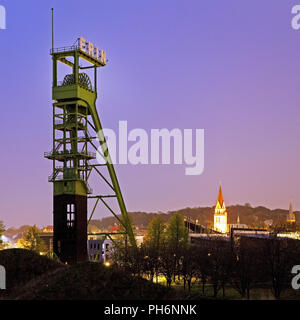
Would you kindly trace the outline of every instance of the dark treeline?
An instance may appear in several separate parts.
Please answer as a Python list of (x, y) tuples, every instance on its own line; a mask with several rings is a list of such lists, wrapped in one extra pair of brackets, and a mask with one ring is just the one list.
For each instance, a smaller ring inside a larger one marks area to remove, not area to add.
[(154, 281), (160, 276), (164, 276), (169, 287), (177, 280), (183, 280), (184, 290), (191, 291), (191, 286), (196, 283), (201, 284), (200, 289), (202, 294), (206, 295), (206, 285), (210, 284), (213, 288), (213, 294), (215, 298), (220, 291), (224, 298), (227, 294), (225, 289), (229, 286), (237, 290), (242, 298), (249, 298), (252, 288), (271, 288), (275, 298), (279, 299), (284, 290), (291, 287), (291, 280), (293, 276), (291, 272), (293, 266), (299, 264), (300, 258), (300, 241), (289, 239), (263, 239), (242, 236), (235, 238), (232, 242), (220, 237), (216, 239), (198, 239), (197, 244), (190, 245), (185, 241), (162, 241), (158, 244), (148, 240), (139, 248), (125, 247), (114, 250), (114, 261), (122, 268), (134, 275), (147, 277), (150, 281)]

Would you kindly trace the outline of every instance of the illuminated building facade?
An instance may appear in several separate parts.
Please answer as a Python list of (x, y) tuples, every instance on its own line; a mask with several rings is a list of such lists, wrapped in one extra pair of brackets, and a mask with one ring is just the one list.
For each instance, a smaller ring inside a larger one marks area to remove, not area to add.
[(290, 202), (289, 211), (289, 213), (287, 217), (287, 222), (290, 223), (295, 223), (296, 221), (295, 215), (293, 211), (292, 202)]
[(215, 209), (214, 218), (214, 230), (223, 233), (227, 233), (228, 231), (227, 217), (227, 213), (225, 204), (222, 192), (221, 186), (220, 185), (218, 197)]

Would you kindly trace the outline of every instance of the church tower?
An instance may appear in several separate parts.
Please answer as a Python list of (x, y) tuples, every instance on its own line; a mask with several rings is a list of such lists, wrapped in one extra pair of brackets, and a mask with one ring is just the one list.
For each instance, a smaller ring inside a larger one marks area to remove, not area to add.
[(295, 218), (295, 214), (293, 213), (292, 202), (293, 201), (290, 201), (289, 212), (288, 216), (287, 217), (287, 222), (290, 223), (295, 223), (296, 219)]
[(225, 204), (222, 192), (221, 186), (220, 185), (218, 197), (215, 209), (214, 218), (214, 230), (222, 233), (226, 233), (228, 230), (227, 217), (227, 213)]

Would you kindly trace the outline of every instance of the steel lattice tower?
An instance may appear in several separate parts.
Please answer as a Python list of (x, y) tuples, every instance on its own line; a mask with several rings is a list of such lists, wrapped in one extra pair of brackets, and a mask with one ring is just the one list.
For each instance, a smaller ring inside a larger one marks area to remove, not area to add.
[[(74, 46), (55, 49), (51, 50), (53, 65), (53, 86), (52, 91), (53, 101), (53, 148), (51, 152), (45, 153), (45, 157), (53, 161), (53, 172), (48, 181), (53, 183), (53, 192), (54, 196), (53, 207), (54, 235), (53, 246), (54, 252), (62, 262), (73, 263), (87, 260), (87, 226), (94, 213), (99, 201), (116, 217), (123, 226), (132, 246), (136, 246), (135, 239), (116, 174), (111, 160), (96, 106), (97, 94), (97, 68), (106, 66), (105, 53), (93, 47), (90, 43), (85, 43), (81, 37)], [(94, 195), (88, 183), (89, 178), (92, 171), (96, 172), (103, 183), (107, 184), (112, 191), (110, 195)], [(92, 160), (96, 158), (97, 147), (93, 138), (89, 133), (88, 127), (94, 131), (99, 138), (103, 158), (107, 161), (103, 164), (91, 164)], [(58, 63), (62, 63), (72, 68), (72, 73), (65, 75), (63, 82), (58, 82)], [(121, 215), (120, 219), (117, 214), (108, 204), (106, 198), (116, 198)], [(88, 220), (88, 198), (97, 199), (91, 214)], [(79, 71), (83, 69), (94, 69), (94, 87), (87, 73)], [(108, 170), (110, 181), (102, 174), (104, 169)], [(89, 66), (82, 67), (80, 63), (82, 58)], [(90, 152), (88, 147), (92, 147), (95, 152)]]

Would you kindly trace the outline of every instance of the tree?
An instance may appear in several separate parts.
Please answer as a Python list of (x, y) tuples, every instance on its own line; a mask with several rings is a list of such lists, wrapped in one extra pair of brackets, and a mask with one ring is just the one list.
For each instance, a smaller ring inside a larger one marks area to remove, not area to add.
[(144, 247), (145, 251), (145, 262), (147, 266), (148, 273), (152, 282), (154, 277), (156, 274), (156, 280), (158, 283), (159, 267), (159, 261), (158, 257), (160, 256), (161, 249), (165, 242), (165, 225), (163, 219), (160, 217), (154, 217), (150, 222), (148, 226), (147, 233), (145, 239), (145, 243)]
[(159, 259), (158, 261), (159, 254), (157, 250), (149, 242), (145, 242), (147, 243), (142, 244), (140, 249), (143, 253), (143, 268), (144, 272), (148, 275), (150, 281), (153, 282), (154, 277), (156, 274), (156, 279), (158, 283), (159, 267)]
[(210, 272), (211, 266), (210, 251), (208, 247), (203, 245), (199, 246), (197, 246), (196, 253), (196, 257), (197, 257), (196, 261), (198, 266), (198, 277), (200, 278), (202, 285), (202, 293), (204, 296), (205, 292), (205, 286), (208, 280)]
[(178, 213), (176, 213), (170, 218), (168, 226), (166, 231), (166, 235), (168, 244), (176, 250), (177, 249), (181, 246), (185, 246), (188, 245), (188, 230), (186, 229), (184, 221), (184, 217)]
[[(188, 231), (186, 227), (185, 226), (184, 218), (181, 214), (177, 213), (170, 218), (168, 226), (166, 232), (166, 242), (168, 247), (172, 252), (174, 263), (174, 268), (172, 268), (176, 271), (179, 271), (179, 267), (178, 265), (180, 257), (180, 253), (183, 248), (187, 248), (189, 243), (188, 242)], [(179, 272), (175, 272), (174, 271), (173, 276), (175, 282), (175, 278), (177, 274), (179, 279), (181, 277), (180, 276)]]
[(228, 242), (221, 238), (214, 240), (210, 240), (208, 256), (209, 262), (209, 275), (213, 288), (213, 294), (214, 298), (216, 298), (220, 289), (223, 288), (223, 298), (225, 295), (225, 285), (228, 281), (230, 276), (230, 247)]
[(37, 252), (38, 253), (45, 251), (45, 248), (43, 240), (39, 237), (41, 236), (39, 235), (41, 231), (35, 225), (31, 227), (30, 227), (24, 237), (18, 241), (18, 246), (25, 249)]
[(186, 282), (188, 285), (188, 291), (190, 294), (191, 290), (191, 286), (193, 278), (195, 278), (198, 274), (198, 265), (196, 257), (197, 252), (197, 248), (195, 246), (191, 246), (180, 250), (182, 251), (180, 255), (179, 264), (180, 274), (182, 275), (184, 282), (184, 291), (186, 288)]
[(250, 299), (250, 290), (254, 287), (259, 283), (264, 281), (266, 277), (265, 272), (266, 267), (262, 259), (261, 247), (265, 240), (264, 239), (260, 239), (248, 237), (239, 237), (235, 242), (233, 246), (232, 267), (232, 275), (231, 279), (233, 287), (240, 293), (243, 299), (247, 294), (247, 299)]
[(299, 241), (291, 239), (283, 238), (275, 238), (273, 239), (267, 239), (264, 243), (262, 250), (263, 250), (264, 263), (270, 282), (271, 280), (273, 293), (276, 299), (280, 299), (281, 293), (290, 286), (291, 277), (292, 277), (291, 273), (292, 267), (298, 263), (298, 259), (300, 251)]
[[(131, 251), (131, 249), (130, 248), (130, 244), (127, 233), (126, 232), (127, 228), (126, 227), (126, 223), (122, 220), (119, 219), (118, 223), (119, 229), (117, 233), (119, 233), (117, 235), (113, 235), (114, 244), (113, 248), (113, 252), (111, 254), (111, 258), (121, 267), (128, 267), (128, 263), (129, 255), (137, 248), (133, 247)], [(131, 224), (134, 235), (136, 235), (136, 229), (133, 223), (132, 222), (132, 216), (128, 216), (129, 222)]]
[(161, 254), (158, 258), (161, 273), (165, 276), (167, 283), (167, 287), (171, 287), (172, 279), (174, 279), (176, 274), (178, 273), (177, 270), (177, 265), (178, 267), (177, 261), (177, 257), (173, 250), (172, 250), (170, 246), (164, 245), (163, 245), (161, 250)]
[(163, 219), (160, 217), (155, 217), (149, 222), (146, 238), (146, 242), (148, 242), (150, 246), (154, 247), (157, 251), (159, 251), (162, 243), (165, 241), (165, 225)]
[(3, 242), (3, 240), (1, 238), (3, 234), (5, 231), (5, 227), (2, 221), (0, 221), (0, 249), (2, 249), (4, 245)]

